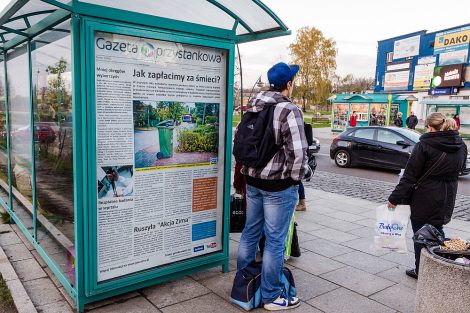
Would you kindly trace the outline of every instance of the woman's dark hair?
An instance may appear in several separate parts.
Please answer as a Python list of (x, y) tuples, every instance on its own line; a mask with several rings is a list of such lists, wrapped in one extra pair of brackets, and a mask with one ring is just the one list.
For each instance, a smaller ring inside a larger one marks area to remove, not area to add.
[(296, 76), (294, 75), (287, 83), (281, 86), (274, 87), (270, 87), (270, 91), (274, 91), (281, 92), (287, 89), (287, 85), (290, 81), (292, 85), (292, 83), (294, 80)]
[(110, 167), (106, 170), (106, 174), (113, 174), (113, 170), (112, 167)]
[(454, 118), (458, 118), (459, 114), (455, 114), (453, 118), (456, 119)]

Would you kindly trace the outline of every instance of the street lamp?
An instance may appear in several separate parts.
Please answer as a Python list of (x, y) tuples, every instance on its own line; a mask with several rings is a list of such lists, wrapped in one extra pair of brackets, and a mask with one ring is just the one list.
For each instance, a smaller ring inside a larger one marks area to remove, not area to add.
[(262, 75), (260, 75), (260, 76), (253, 86), (252, 90), (251, 91), (248, 99), (250, 100), (251, 98), (252, 93), (256, 85), (258, 87), (263, 87), (264, 85), (264, 84), (261, 80)]

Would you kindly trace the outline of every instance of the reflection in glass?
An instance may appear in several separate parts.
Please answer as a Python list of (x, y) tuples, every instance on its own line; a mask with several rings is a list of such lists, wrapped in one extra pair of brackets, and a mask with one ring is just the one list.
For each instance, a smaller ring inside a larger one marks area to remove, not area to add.
[[(375, 114), (377, 119), (377, 125), (380, 126), (386, 126), (387, 122), (388, 108), (388, 104), (386, 103), (371, 103), (370, 106), (370, 115)], [(395, 119), (394, 117), (394, 119), (390, 118), (391, 124)]]
[(0, 196), (7, 205), (9, 205), (9, 186), (8, 163), (7, 138), (6, 120), (7, 114), (6, 116), (5, 87), (4, 81), (5, 79), (5, 75), (4, 64), (3, 60), (0, 60)]
[(55, 263), (69, 281), (74, 285), (75, 272), (74, 263), (74, 200), (73, 177), (73, 145), (71, 61), (71, 41), (70, 32), (51, 30), (40, 35), (32, 41), (32, 50), (31, 54), (33, 94), (34, 129), (35, 166), (38, 243)]
[(7, 57), (8, 104), (10, 140), (11, 183), (13, 196), (11, 208), (21, 220), (31, 234), (33, 234), (33, 220), (32, 222), (33, 210), (32, 200), (33, 196), (31, 168), (31, 153), (32, 153), (30, 128), (31, 118), (29, 77), (29, 60), (27, 50), (27, 42), (9, 51)]

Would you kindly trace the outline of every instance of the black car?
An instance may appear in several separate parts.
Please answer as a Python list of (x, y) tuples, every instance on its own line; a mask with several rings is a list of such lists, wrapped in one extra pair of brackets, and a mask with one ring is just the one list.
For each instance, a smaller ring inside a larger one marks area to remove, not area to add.
[(320, 141), (318, 139), (314, 138), (313, 137), (313, 142), (311, 146), (308, 147), (309, 154), (310, 153), (318, 153), (320, 150)]
[[(352, 164), (357, 165), (365, 165), (398, 170), (404, 169), (415, 144), (419, 141), (421, 134), (413, 130), (396, 127), (352, 127), (347, 129), (337, 137), (334, 138), (330, 148), (330, 158), (334, 160), (337, 166), (344, 168), (348, 167)], [(466, 170), (462, 171), (461, 175), (466, 175), (470, 173), (470, 159), (467, 158)]]

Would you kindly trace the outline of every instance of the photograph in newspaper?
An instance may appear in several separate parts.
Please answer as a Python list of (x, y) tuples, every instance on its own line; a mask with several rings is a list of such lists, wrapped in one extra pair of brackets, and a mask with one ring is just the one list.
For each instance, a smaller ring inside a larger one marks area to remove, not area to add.
[(192, 103), (178, 102), (133, 100), (134, 124), (135, 164), (136, 168), (156, 168), (162, 166), (188, 164), (217, 164), (218, 158), (219, 123), (219, 103)]
[(129, 196), (133, 196), (134, 185), (133, 172), (133, 165), (126, 165), (124, 166), (110, 166), (100, 167), (96, 170), (98, 171), (97, 177), (102, 177), (102, 179), (98, 179), (98, 199)]
[(129, 36), (95, 31), (94, 36), (94, 60), (96, 135), (96, 168), (97, 194), (96, 198), (97, 270), (97, 282), (102, 283), (176, 262), (180, 262), (222, 250), (223, 212), (227, 94), (227, 67), (228, 51), (223, 49)]

